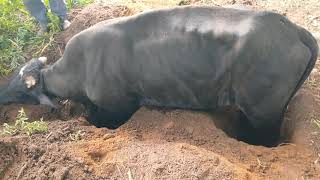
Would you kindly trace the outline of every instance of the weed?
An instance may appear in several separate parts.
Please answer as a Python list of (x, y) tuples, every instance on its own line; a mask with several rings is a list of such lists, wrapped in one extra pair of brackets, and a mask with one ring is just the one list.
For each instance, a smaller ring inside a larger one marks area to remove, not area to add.
[(17, 134), (18, 133), (18, 129), (14, 126), (10, 126), (9, 124), (5, 123), (3, 125), (3, 129), (2, 134), (5, 135), (12, 135), (10, 136)]
[(72, 9), (72, 8), (85, 6), (85, 5), (93, 3), (95, 0), (66, 0), (67, 6), (68, 9)]
[(78, 131), (69, 135), (70, 139), (73, 141), (78, 141), (82, 139), (82, 138), (85, 134), (85, 132), (81, 130)]
[(317, 82), (315, 78), (313, 78), (309, 77), (306, 82), (306, 83), (309, 87), (313, 88), (317, 87)]
[(318, 119), (313, 119), (313, 122), (316, 124), (319, 129), (320, 129), (320, 120)]
[(48, 127), (47, 123), (43, 121), (43, 118), (40, 119), (40, 121), (27, 122), (29, 119), (26, 114), (23, 108), (20, 109), (16, 119), (16, 121), (14, 125), (10, 125), (6, 123), (3, 124), (3, 129), (2, 134), (5, 135), (15, 135), (20, 133), (24, 133), (30, 136), (31, 135), (37, 133), (43, 133), (48, 131)]
[(48, 131), (48, 127), (47, 123), (43, 121), (43, 118), (41, 118), (40, 121), (34, 121), (30, 123), (27, 123), (23, 128), (24, 132), (28, 135), (30, 136), (31, 134), (47, 132)]

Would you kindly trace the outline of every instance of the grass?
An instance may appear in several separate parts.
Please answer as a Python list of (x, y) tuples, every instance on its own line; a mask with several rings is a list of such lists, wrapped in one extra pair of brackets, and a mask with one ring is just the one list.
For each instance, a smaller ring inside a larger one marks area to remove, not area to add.
[(24, 53), (24, 49), (27, 45), (33, 41), (32, 37), (35, 36), (34, 31), (36, 31), (36, 27), (32, 20), (28, 15), (27, 11), (23, 7), (22, 0), (0, 0), (0, 50), (1, 48), (0, 55), (0, 74), (5, 75), (9, 73), (19, 66), (19, 65), (25, 61)]
[(315, 127), (318, 127), (320, 131), (320, 121), (319, 117), (318, 117), (314, 115), (312, 115), (311, 118), (311, 123), (313, 123), (317, 126)]
[(12, 136), (18, 134), (26, 134), (29, 136), (36, 133), (45, 133), (48, 131), (48, 127), (47, 123), (43, 121), (43, 118), (40, 119), (40, 121), (27, 122), (29, 119), (26, 114), (23, 108), (20, 109), (16, 119), (16, 121), (14, 125), (10, 125), (6, 123), (3, 124), (2, 136), (3, 135), (8, 135)]
[(85, 5), (93, 3), (95, 0), (66, 0), (67, 7), (69, 10), (75, 7), (78, 7), (85, 6)]
[(318, 119), (313, 119), (313, 121), (320, 130), (320, 120)]
[(309, 77), (306, 81), (306, 83), (309, 87), (314, 88), (318, 87), (317, 86), (317, 80), (315, 78)]
[[(35, 19), (30, 16), (28, 12), (25, 8), (23, 4), (22, 0), (0, 0), (0, 50), (0, 75), (7, 75), (13, 71), (22, 64), (26, 62), (28, 55), (34, 57), (42, 55), (44, 47), (48, 47), (52, 41), (54, 34), (60, 31), (59, 26), (59, 22), (58, 17), (52, 14), (49, 8), (47, 14), (51, 22), (49, 25), (50, 29), (50, 32), (40, 37), (36, 36), (36, 33), (39, 28)], [(87, 4), (91, 3), (95, 0), (67, 0), (67, 6), (69, 10), (75, 7), (83, 6)], [(44, 1), (48, 8), (49, 0), (44, 0)]]

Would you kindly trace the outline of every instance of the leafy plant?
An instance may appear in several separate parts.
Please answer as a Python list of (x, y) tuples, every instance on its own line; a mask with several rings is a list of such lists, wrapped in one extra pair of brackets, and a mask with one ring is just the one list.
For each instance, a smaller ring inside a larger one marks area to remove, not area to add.
[(3, 124), (3, 129), (2, 134), (5, 135), (15, 135), (20, 133), (24, 133), (30, 136), (31, 135), (37, 133), (43, 133), (48, 131), (48, 127), (47, 123), (43, 121), (43, 118), (40, 119), (40, 121), (27, 122), (29, 119), (26, 114), (23, 108), (20, 108), (22, 109), (17, 112), (19, 112), (16, 118), (16, 121), (14, 125), (10, 125), (6, 123)]

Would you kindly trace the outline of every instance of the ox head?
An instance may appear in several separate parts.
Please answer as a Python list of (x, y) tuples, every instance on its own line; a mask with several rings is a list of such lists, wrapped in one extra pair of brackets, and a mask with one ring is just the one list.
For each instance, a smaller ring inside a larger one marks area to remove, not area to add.
[(42, 78), (41, 71), (45, 66), (47, 58), (45, 57), (38, 58), (33, 58), (14, 74), (10, 81), (8, 85), (6, 85), (0, 89), (0, 104), (10, 104), (14, 103), (21, 104), (42, 104), (47, 105), (52, 107), (56, 107), (44, 93), (44, 84)]

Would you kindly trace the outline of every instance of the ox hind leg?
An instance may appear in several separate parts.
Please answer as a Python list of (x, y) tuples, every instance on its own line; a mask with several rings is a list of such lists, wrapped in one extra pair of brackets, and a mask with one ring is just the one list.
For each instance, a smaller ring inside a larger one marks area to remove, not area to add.
[(248, 130), (251, 132), (247, 134), (247, 137), (243, 137), (251, 144), (269, 146), (274, 146), (278, 144), (279, 143), (280, 133), (283, 117), (283, 113), (273, 112), (273, 113), (265, 111), (264, 112), (266, 113), (260, 113), (263, 111), (255, 112), (247, 112), (249, 111), (244, 112), (242, 111), (240, 118), (242, 122), (248, 122), (250, 126)]
[[(237, 107), (232, 109), (229, 111), (222, 111), (227, 112), (229, 117), (228, 121), (224, 121), (225, 124), (228, 125), (228, 128), (223, 127), (223, 125), (219, 127), (219, 124), (215, 124), (220, 128), (228, 131), (225, 131), (228, 135), (237, 139), (244, 142), (255, 145), (272, 146), (277, 145), (279, 139), (281, 122), (281, 118), (276, 118), (276, 113), (272, 114), (266, 110), (261, 110), (257, 109), (258, 111), (251, 109), (250, 107), (247, 109)], [(230, 122), (230, 117), (232, 117), (232, 120)], [(229, 116), (232, 114), (233, 112), (233, 116)], [(251, 110), (256, 112), (249, 111)]]

